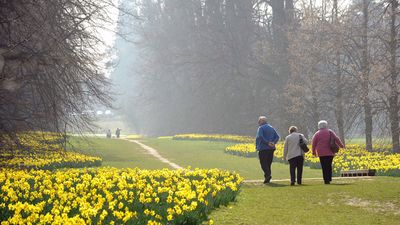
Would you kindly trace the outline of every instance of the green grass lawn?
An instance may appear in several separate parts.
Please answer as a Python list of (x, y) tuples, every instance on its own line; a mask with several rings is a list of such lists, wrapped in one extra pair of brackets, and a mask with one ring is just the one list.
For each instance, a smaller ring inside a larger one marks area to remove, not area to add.
[[(246, 179), (263, 179), (263, 174), (259, 162), (257, 158), (246, 158), (224, 153), (224, 148), (235, 143), (218, 142), (198, 141), (168, 140), (169, 139), (146, 139), (141, 142), (156, 149), (157, 149), (162, 156), (179, 165), (185, 167), (190, 166), (193, 168), (197, 167), (202, 168), (220, 168), (238, 172), (243, 177)], [(289, 165), (281, 163), (275, 162), (272, 165), (272, 179), (283, 179), (290, 178), (289, 171)], [(322, 177), (322, 173), (321, 170), (304, 167), (303, 177)]]
[(308, 181), (306, 185), (298, 186), (289, 186), (285, 183), (279, 182), (268, 185), (255, 185), (247, 184), (243, 186), (236, 202), (227, 206), (223, 206), (212, 212), (209, 217), (218, 225), (240, 224), (245, 225), (284, 224), (387, 224), (399, 224), (400, 220), (400, 178), (377, 177), (369, 180), (352, 179), (336, 180), (332, 185), (325, 185), (317, 181)]
[[(209, 218), (213, 220), (216, 225), (224, 225), (239, 224), (243, 225), (288, 224), (400, 224), (400, 178), (388, 177), (376, 177), (365, 179), (346, 179), (334, 180), (331, 185), (324, 185), (322, 180), (304, 180), (302, 186), (289, 186), (289, 181), (275, 182), (266, 186), (260, 183), (250, 184), (243, 184), (236, 202), (219, 208), (211, 212)], [(198, 141), (178, 141), (167, 139), (143, 139), (141, 142), (154, 148), (164, 157), (173, 162), (185, 167), (189, 166), (203, 168), (218, 168), (236, 171), (246, 179), (262, 179), (262, 174), (258, 160), (254, 158), (245, 158), (227, 154), (222, 150), (233, 143)], [(103, 165), (119, 167), (137, 167), (145, 169), (157, 169), (169, 166), (149, 155), (136, 144), (122, 140), (94, 138), (89, 138), (92, 146), (75, 138), (71, 138), (75, 147), (89, 154), (95, 154), (103, 157)], [(273, 179), (289, 179), (289, 169), (287, 164), (274, 162), (272, 167)], [(304, 167), (304, 177), (321, 177), (321, 171), (317, 169), (312, 169)]]
[[(331, 185), (324, 185), (322, 180), (304, 180), (302, 186), (289, 186), (289, 182), (276, 182), (269, 185), (257, 184), (244, 184), (236, 202), (213, 211), (209, 217), (217, 224), (227, 225), (236, 224), (246, 225), (283, 224), (400, 224), (400, 178), (382, 177), (377, 177), (372, 179), (363, 180), (357, 179), (334, 180)], [(165, 139), (147, 139), (142, 141), (145, 144), (151, 146), (159, 151), (161, 155), (182, 166), (187, 166), (207, 168), (219, 168), (238, 171), (245, 179), (262, 179), (262, 174), (258, 160), (254, 158), (246, 158), (230, 155), (223, 152), (224, 148), (232, 143), (197, 141), (177, 141)], [(273, 162), (273, 179), (282, 179), (289, 178), (288, 164)], [(304, 167), (304, 177), (321, 177), (321, 171), (317, 169), (312, 169)]]
[(143, 169), (151, 169), (172, 168), (167, 164), (162, 162), (150, 155), (138, 145), (124, 140), (116, 139), (110, 139), (90, 137), (90, 138), (83, 139), (76, 137), (71, 137), (70, 141), (73, 146), (69, 148), (71, 148), (87, 154), (99, 156), (103, 158), (102, 166), (110, 166), (120, 168), (124, 168), (128, 167), (132, 168), (137, 167)]

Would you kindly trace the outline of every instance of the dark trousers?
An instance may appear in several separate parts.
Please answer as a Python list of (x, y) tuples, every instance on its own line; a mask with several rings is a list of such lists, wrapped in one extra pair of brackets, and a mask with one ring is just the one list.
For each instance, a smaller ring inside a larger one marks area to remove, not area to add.
[(265, 182), (266, 181), (270, 182), (269, 181), (271, 178), (271, 165), (273, 160), (274, 152), (273, 150), (262, 150), (258, 152), (260, 163), (262, 169), (264, 173)]
[(296, 182), (296, 170), (297, 168), (297, 183), (300, 184), (302, 183), (302, 175), (303, 169), (304, 157), (302, 156), (298, 156), (288, 160), (290, 165), (290, 171), (291, 183), (292, 183)]
[(322, 167), (323, 177), (323, 178), (325, 182), (329, 182), (332, 181), (332, 166), (333, 156), (321, 156), (323, 157), (319, 157), (321, 166)]

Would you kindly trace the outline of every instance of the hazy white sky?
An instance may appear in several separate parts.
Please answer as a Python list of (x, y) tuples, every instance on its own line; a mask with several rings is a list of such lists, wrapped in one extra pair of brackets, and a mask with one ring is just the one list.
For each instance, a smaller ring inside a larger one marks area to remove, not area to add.
[[(118, 8), (113, 6), (109, 6), (108, 9), (109, 14), (113, 21), (110, 23), (105, 24), (105, 25), (107, 28), (108, 29), (104, 29), (100, 32), (103, 36), (104, 41), (108, 44), (106, 45), (113, 45), (113, 44), (115, 40), (115, 35), (114, 31), (115, 31), (117, 27), (117, 23), (119, 12)], [(114, 5), (117, 6), (118, 6), (119, 2), (119, 0), (112, 0)]]
[(94, 32), (98, 35), (101, 40), (103, 40), (104, 44), (99, 44), (98, 49), (100, 52), (106, 55), (102, 61), (100, 62), (99, 66), (101, 69), (105, 74), (105, 76), (109, 77), (111, 72), (112, 68), (106, 68), (106, 64), (111, 60), (116, 57), (111, 51), (113, 46), (116, 39), (116, 35), (115, 32), (117, 28), (117, 23), (119, 12), (118, 8), (119, 0), (112, 0), (115, 6), (109, 6), (108, 5), (107, 10), (111, 19), (111, 21), (103, 22), (105, 21), (99, 21), (99, 22), (103, 28), (96, 28)]
[[(302, 3), (306, 4), (310, 4), (310, 1), (314, 6), (318, 7), (322, 5), (324, 3), (332, 6), (333, 0), (298, 0), (297, 3), (298, 4)], [(344, 8), (353, 1), (351, 0), (338, 0), (338, 5), (340, 8)]]

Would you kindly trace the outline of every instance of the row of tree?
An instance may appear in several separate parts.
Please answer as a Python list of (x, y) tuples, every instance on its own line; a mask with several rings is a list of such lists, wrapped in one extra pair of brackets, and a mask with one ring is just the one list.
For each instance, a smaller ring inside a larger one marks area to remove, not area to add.
[(315, 132), (318, 120), (326, 119), (344, 141), (351, 134), (365, 134), (367, 149), (372, 151), (372, 137), (381, 134), (387, 137), (391, 134), (394, 151), (399, 152), (399, 110), (398, 39), (399, 35), (398, 0), (360, 0), (351, 2), (338, 0), (309, 1), (273, 0), (159, 0), (155, 1), (137, 1), (131, 9), (141, 18), (132, 25), (135, 31), (136, 49), (139, 53), (133, 64), (136, 86), (131, 105), (127, 107), (132, 122), (143, 133), (158, 135), (191, 132), (254, 134), (258, 115), (265, 114), (283, 135), (289, 125), (298, 125), (307, 135)]
[[(318, 8), (308, 5), (299, 28), (289, 34), (292, 46), (289, 53), (292, 58), (291, 65), (294, 79), (292, 83), (287, 83), (295, 90), (300, 90), (306, 98), (302, 105), (303, 109), (293, 106), (293, 112), (307, 112), (306, 116), (315, 120), (320, 119), (323, 109), (333, 112), (331, 118), (335, 123), (342, 139), (345, 139), (347, 133), (353, 129), (359, 124), (363, 124), (364, 132), (366, 139), (366, 148), (372, 151), (372, 136), (378, 132), (391, 133), (393, 148), (395, 152), (400, 152), (399, 139), (399, 101), (400, 81), (398, 73), (398, 45), (397, 40), (399, 36), (398, 5), (398, 1), (373, 1), (369, 0), (355, 1), (342, 10), (339, 5), (340, 1), (335, 0)], [(290, 92), (289, 102), (293, 104), (293, 96), (298, 96), (299, 91)]]
[(104, 43), (96, 29), (112, 21), (107, 10), (113, 5), (112, 1), (104, 0), (91, 1), (69, 0), (36, 1), (18, 0), (2, 0), (0, 4), (0, 150), (6, 150), (19, 144), (17, 133), (28, 131), (46, 131), (65, 132), (67, 129), (77, 131), (90, 127), (91, 121), (90, 114), (84, 113), (96, 104), (110, 105), (110, 97), (106, 90), (108, 82), (101, 64), (99, 63), (104, 56), (100, 46)]

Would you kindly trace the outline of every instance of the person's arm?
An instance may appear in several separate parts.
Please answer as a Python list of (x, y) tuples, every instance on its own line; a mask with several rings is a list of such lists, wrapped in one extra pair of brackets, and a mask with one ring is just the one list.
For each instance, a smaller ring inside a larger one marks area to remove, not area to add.
[(263, 140), (262, 135), (262, 131), (261, 127), (258, 127), (256, 135), (255, 143), (256, 151), (260, 150), (259, 148), (261, 143)]
[(279, 140), (280, 138), (278, 134), (275, 129), (273, 129), (274, 133), (273, 143), (274, 141), (275, 145)]
[(344, 145), (338, 136), (332, 131), (333, 134), (336, 142), (339, 146), (339, 147), (344, 148), (346, 147)]
[(308, 144), (308, 141), (302, 133), (301, 135), (303, 140), (305, 144)]
[(262, 132), (261, 127), (258, 127), (256, 136), (256, 140), (260, 138), (262, 139)]
[(288, 139), (286, 136), (285, 140), (284, 149), (283, 159), (285, 162), (287, 157), (288, 151)]
[(257, 139), (261, 139), (259, 140), (264, 143), (268, 143), (269, 142), (266, 138), (264, 134), (264, 131), (261, 126), (258, 128), (257, 135)]
[(317, 133), (315, 134), (314, 135), (312, 139), (312, 154), (315, 155), (316, 155), (316, 149), (315, 148), (317, 144), (317, 140), (318, 136)]

